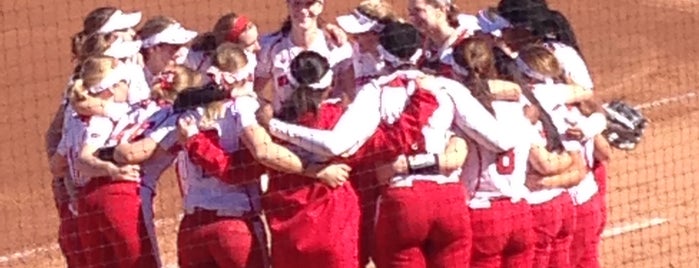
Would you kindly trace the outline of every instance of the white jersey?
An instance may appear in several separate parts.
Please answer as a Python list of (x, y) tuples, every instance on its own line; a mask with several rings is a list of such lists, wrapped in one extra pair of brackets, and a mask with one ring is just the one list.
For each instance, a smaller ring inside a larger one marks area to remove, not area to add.
[[(263, 78), (271, 78), (275, 92), (275, 97), (272, 103), (275, 112), (279, 112), (283, 103), (291, 96), (293, 89), (289, 83), (290, 67), (291, 61), (300, 53), (305, 50), (304, 48), (294, 45), (289, 37), (280, 33), (276, 33), (271, 35), (266, 36), (261, 39), (261, 50), (258, 54), (258, 63), (255, 70), (255, 76)], [(316, 52), (326, 57), (337, 75), (349, 67), (350, 62), (349, 60), (352, 56), (352, 48), (349, 43), (340, 47), (334, 47), (328, 43), (324, 35), (320, 34), (314, 42), (309, 46), (308, 50)]]
[(146, 79), (146, 74), (143, 67), (137, 64), (125, 63), (125, 71), (129, 74), (125, 77), (128, 77), (127, 83), (129, 88), (128, 93), (128, 98), (127, 102), (132, 105), (133, 105), (150, 98), (150, 82)]
[(570, 92), (567, 85), (563, 84), (537, 84), (533, 86), (532, 92), (541, 105), (542, 109), (550, 116), (553, 124), (561, 135), (563, 145), (567, 151), (582, 151), (582, 145), (579, 141), (566, 139), (564, 135), (567, 129), (571, 127), (570, 120), (578, 117), (571, 114), (569, 109), (566, 103), (570, 96)]
[[(170, 106), (164, 106), (160, 105), (155, 101), (148, 101), (129, 113), (126, 120), (120, 120), (115, 127), (115, 129), (123, 129), (114, 139), (119, 143), (132, 143), (145, 137), (164, 123), (166, 119), (174, 113)], [(162, 155), (155, 155), (140, 164), (141, 168), (141, 185), (147, 187), (154, 191), (157, 184), (157, 181), (162, 174), (174, 161), (176, 154), (173, 152)]]
[[(357, 151), (375, 131), (381, 120), (390, 123), (396, 120), (405, 107), (407, 96), (405, 90), (395, 90), (385, 91), (382, 81), (391, 81), (390, 77), (398, 75), (415, 77), (421, 75), (420, 71), (401, 71), (387, 76), (383, 76), (362, 87), (353, 101), (332, 130), (323, 130), (311, 129), (287, 123), (274, 119), (270, 121), (270, 133), (274, 136), (292, 143), (314, 153), (329, 156), (350, 155)], [(451, 108), (451, 115), (445, 115), (445, 118), (454, 118), (450, 123), (455, 129), (461, 131), (471, 138), (478, 139), (480, 144), (487, 144), (494, 150), (506, 151), (514, 147), (520, 137), (516, 135), (509, 135), (508, 126), (497, 121), (469, 92), (461, 83), (447, 78), (436, 77), (422, 85), (423, 89), (433, 92), (444, 92), (452, 103), (443, 105)]]
[(87, 120), (76, 113), (69, 104), (65, 109), (65, 113), (62, 136), (56, 151), (59, 155), (66, 157), (70, 177), (76, 186), (83, 186), (90, 178), (84, 178), (76, 167), (76, 163), (79, 158), (80, 152), (82, 149), (87, 126)]
[[(468, 143), (469, 153), (462, 168), (461, 179), (467, 186), (472, 198), (468, 205), (472, 208), (490, 208), (490, 201), (494, 198), (508, 198), (513, 202), (519, 202), (529, 192), (525, 185), (526, 175), (528, 167), (529, 152), (531, 147), (532, 140), (523, 139), (511, 149), (504, 152), (494, 151), (469, 139)], [(495, 101), (491, 104), (499, 122), (507, 123), (510, 127), (509, 132), (528, 137), (533, 137), (539, 133), (524, 116), (523, 111), (524, 103), (518, 102)]]
[[(205, 175), (203, 169), (192, 162), (186, 152), (180, 152), (177, 161), (177, 169), (179, 174), (184, 201), (184, 208), (186, 212), (191, 213), (197, 208), (212, 210), (217, 210), (220, 216), (241, 216), (246, 213), (258, 211), (261, 206), (260, 201), (261, 192), (258, 184), (254, 182), (243, 185), (234, 185), (225, 183), (218, 178)], [(238, 97), (233, 101), (229, 101), (224, 104), (225, 115), (214, 123), (211, 130), (216, 131), (220, 139), (220, 145), (225, 152), (232, 153), (238, 150), (241, 146), (241, 136), (244, 128), (258, 124), (254, 113), (259, 107), (257, 100), (251, 97)], [(205, 111), (200, 108), (195, 111), (187, 112), (200, 120)]]
[(383, 74), (386, 63), (380, 56), (375, 56), (368, 53), (364, 53), (360, 52), (358, 47), (354, 44), (353, 49), (352, 65), (354, 70), (355, 80), (355, 85), (357, 86), (357, 90), (363, 85), (378, 77)]
[[(577, 185), (567, 190), (569, 192), (575, 204), (579, 205), (584, 203), (591, 199), (598, 190), (598, 186), (595, 179), (592, 170), (594, 163), (594, 140), (590, 137), (585, 137), (583, 141), (581, 142), (582, 146), (581, 154), (587, 165), (588, 169), (584, 179)], [(591, 131), (584, 129), (586, 128), (581, 126), (591, 125), (586, 123), (595, 120), (595, 118), (588, 118), (581, 114), (578, 108), (574, 107), (570, 107), (568, 110), (568, 121), (575, 123), (583, 128), (583, 133)], [(597, 135), (594, 133), (592, 134), (584, 134), (587, 135)]]
[(594, 85), (585, 62), (577, 51), (573, 47), (557, 42), (550, 42), (545, 44), (553, 53), (560, 65), (566, 75), (571, 78), (572, 81), (586, 89), (593, 89)]

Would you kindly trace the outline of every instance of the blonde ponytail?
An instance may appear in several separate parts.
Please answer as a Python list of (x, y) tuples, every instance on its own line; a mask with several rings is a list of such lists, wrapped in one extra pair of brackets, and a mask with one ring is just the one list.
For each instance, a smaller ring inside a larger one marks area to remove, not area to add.
[(87, 88), (85, 87), (83, 79), (75, 79), (72, 83), (68, 88), (66, 94), (71, 104), (79, 103), (84, 101), (88, 99), (89, 97)]

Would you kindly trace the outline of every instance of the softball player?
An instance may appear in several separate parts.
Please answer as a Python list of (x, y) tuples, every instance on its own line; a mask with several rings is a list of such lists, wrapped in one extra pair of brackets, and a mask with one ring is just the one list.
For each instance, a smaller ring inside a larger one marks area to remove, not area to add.
[[(283, 102), (287, 101), (293, 90), (289, 82), (289, 65), (292, 59), (301, 52), (307, 50), (315, 51), (328, 58), (334, 72), (338, 76), (334, 79), (335, 85), (333, 95), (337, 96), (344, 95), (348, 97), (354, 95), (354, 75), (350, 67), (352, 52), (352, 46), (348, 43), (337, 46), (328, 40), (324, 29), (320, 27), (318, 19), (324, 8), (325, 0), (287, 0), (287, 5), (289, 17), (280, 31), (262, 38), (261, 43), (262, 48), (258, 55), (258, 64), (255, 72), (256, 80), (254, 87), (260, 98), (271, 104), (275, 112), (280, 112)], [(271, 83), (273, 87), (267, 87)]]
[[(385, 62), (377, 50), (380, 33), (386, 23), (399, 20), (393, 12), (390, 4), (384, 1), (367, 0), (362, 2), (349, 14), (337, 17), (336, 20), (339, 26), (346, 32), (351, 35), (353, 50), (352, 64), (355, 77), (355, 85), (357, 89), (374, 79), (385, 73)], [(351, 176), (359, 197), (361, 209), (360, 242), (359, 255), (360, 267), (366, 266), (369, 262), (374, 239), (373, 235), (375, 222), (376, 206), (381, 189), (377, 183), (375, 172), (366, 172), (375, 166), (371, 162), (370, 167), (353, 167), (357, 172)], [(353, 99), (355, 95), (349, 97)]]
[(462, 17), (461, 21), (468, 20), (463, 18), (469, 18), (468, 21), (474, 20), (473, 16), (465, 15), (459, 15), (459, 12), (451, 0), (410, 0), (408, 9), (411, 23), (427, 38), (424, 47), (424, 56), (420, 64), (422, 68), (431, 70), (436, 73), (450, 78), (454, 77), (452, 69), (453, 59), (451, 55), (453, 45), (459, 41), (472, 35), (480, 28), (477, 23), (469, 23), (462, 25), (458, 16)]
[[(564, 154), (554, 158), (560, 161), (571, 162), (567, 165), (557, 161), (552, 161), (548, 152), (541, 149), (546, 142), (532, 148), (532, 157), (530, 161), (535, 170), (541, 173), (553, 175), (563, 173), (567, 170), (570, 176), (566, 177), (562, 176), (557, 177), (560, 181), (550, 183), (548, 189), (533, 191), (527, 198), (532, 207), (537, 235), (536, 253), (534, 267), (546, 267), (552, 265), (558, 267), (570, 267), (570, 249), (576, 224), (575, 207), (573, 201), (564, 188), (575, 186), (579, 184), (587, 171), (584, 160), (585, 150), (579, 141), (561, 136), (562, 141), (561, 145), (568, 153), (569, 158)], [(567, 131), (565, 117), (571, 115), (565, 105), (568, 92), (560, 89), (567, 85), (555, 83), (562, 80), (562, 72), (553, 54), (543, 47), (530, 45), (519, 50), (519, 56), (516, 61), (517, 67), (532, 85), (532, 90), (534, 97), (544, 112), (549, 115), (552, 123), (558, 133), (562, 135)], [(536, 189), (532, 184), (528, 184), (531, 188)], [(552, 128), (545, 131), (554, 131)]]
[[(530, 207), (523, 198), (528, 192), (525, 183), (531, 140), (524, 139), (508, 151), (501, 152), (480, 144), (477, 140), (468, 139), (468, 147), (470, 152), (462, 169), (461, 179), (466, 185), (471, 197), (469, 202), (473, 239), (471, 267), (531, 267), (534, 255), (534, 232)], [(523, 115), (524, 102), (497, 101), (483, 80), (498, 78), (493, 49), (485, 38), (471, 37), (458, 44), (454, 49), (455, 73), (464, 78), (466, 86), (485, 108), (495, 115), (499, 122), (505, 122), (511, 129), (525, 136), (529, 133), (537, 134), (535, 129)]]
[[(219, 165), (229, 163), (221, 163), (224, 154), (239, 150), (231, 147), (243, 142), (257, 160), (268, 167), (292, 174), (304, 173), (299, 159), (289, 151), (273, 143), (268, 136), (255, 120), (255, 112), (258, 108), (252, 90), (253, 56), (245, 52), (243, 48), (229, 43), (224, 43), (217, 50), (213, 67), (209, 71), (212, 75), (212, 79), (220, 88), (238, 96), (232, 101), (217, 102), (207, 105), (208, 108), (200, 110), (198, 114), (221, 105), (231, 107), (223, 110), (223, 117), (212, 124), (204, 123), (204, 129), (215, 127), (219, 132), (208, 134), (202, 129), (204, 135), (190, 139), (185, 144), (188, 153), (182, 163), (188, 163), (189, 172), (210, 174), (206, 168), (212, 165), (200, 165), (213, 157), (218, 159), (207, 162)], [(214, 233), (227, 239), (218, 239), (226, 243), (220, 245), (229, 257), (214, 254), (214, 258), (219, 265), (227, 266), (219, 260), (233, 260), (236, 267), (246, 267), (245, 260), (250, 260), (249, 265), (256, 266), (261, 265), (265, 251), (264, 230), (259, 219), (259, 181), (260, 169), (252, 165), (248, 165), (245, 172), (218, 177), (206, 175), (208, 181), (212, 180), (210, 184), (226, 185), (223, 189), (242, 189), (241, 185), (245, 185), (250, 203), (245, 212), (249, 216), (233, 220), (247, 223), (250, 230), (241, 233), (249, 238), (241, 240), (222, 230), (213, 230), (194, 216), (193, 220), (187, 221), (187, 216), (183, 220), (182, 225), (193, 226), (188, 230), (182, 227), (178, 241), (180, 251), (181, 263), (187, 263), (208, 250), (195, 242), (208, 240), (206, 235)], [(200, 203), (208, 199), (197, 195), (203, 191), (201, 183), (187, 182), (191, 186), (183, 187), (186, 196), (191, 193), (192, 206), (201, 205), (205, 211), (208, 207), (239, 210), (227, 204)], [(230, 225), (225, 218), (211, 219), (218, 226)], [(246, 123), (244, 127), (228, 124), (228, 122), (236, 124)], [(249, 259), (246, 254), (251, 254), (260, 258)], [(202, 151), (203, 146), (211, 146), (209, 150)], [(243, 247), (244, 250), (237, 250), (231, 246)], [(283, 251), (277, 250), (274, 254), (283, 255)], [(195, 134), (190, 125), (190, 136)], [(236, 175), (244, 175), (249, 177), (241, 178)], [(230, 195), (226, 198), (237, 198)], [(286, 261), (294, 262), (287, 257)], [(234, 61), (236, 65), (228, 65)], [(218, 154), (212, 151), (218, 149)], [(191, 165), (195, 166), (192, 172)], [(183, 176), (184, 181), (189, 179)], [(182, 171), (183, 167), (177, 169)]]
[[(140, 174), (137, 166), (128, 165), (120, 167), (112, 163), (97, 158), (95, 154), (100, 147), (109, 146), (117, 141), (116, 137), (120, 131), (114, 128), (119, 124), (106, 117), (92, 115), (87, 121), (76, 166), (81, 178), (90, 178), (81, 182), (79, 209), (80, 217), (78, 221), (81, 232), (81, 242), (86, 249), (87, 263), (92, 266), (111, 265), (118, 267), (156, 267), (157, 263), (148, 237), (140, 210), (140, 199), (138, 192)], [(71, 99), (76, 100), (83, 99), (87, 94), (108, 101), (127, 101), (128, 89), (124, 82), (130, 74), (115, 58), (101, 56), (90, 58), (83, 63), (81, 74), (71, 91)]]
[(351, 14), (343, 15), (336, 18), (338, 25), (346, 32), (351, 35), (353, 42), (353, 67), (355, 75), (355, 83), (358, 87), (368, 82), (382, 74), (385, 63), (376, 49), (378, 42), (380, 32), (386, 23), (399, 20), (396, 14), (393, 13), (392, 8), (388, 2), (368, 0), (362, 2), (353, 10)]
[[(68, 103), (67, 96), (64, 96), (64, 101), (54, 117), (46, 135), (47, 152), (51, 169), (53, 175), (52, 186), (55, 204), (59, 214), (59, 219), (58, 242), (66, 261), (67, 267), (81, 267), (85, 265), (85, 257), (80, 242), (77, 220), (77, 212), (76, 205), (77, 199), (75, 186), (72, 179), (68, 159), (68, 149), (73, 143), (68, 144), (67, 141), (76, 137), (74, 133), (77, 129), (74, 122), (79, 120)], [(72, 83), (67, 86), (71, 87)]]
[[(181, 267), (264, 267), (265, 258), (264, 241), (264, 230), (259, 219), (261, 208), (260, 199), (261, 191), (258, 179), (261, 173), (240, 173), (231, 175), (234, 179), (233, 183), (226, 183), (222, 179), (208, 175), (202, 167), (194, 163), (192, 154), (181, 153), (176, 163), (183, 194), (185, 215), (180, 224), (178, 236), (178, 262)], [(246, 129), (254, 128), (257, 124), (254, 114), (259, 106), (253, 97), (239, 97), (234, 100), (216, 101), (194, 111), (186, 113), (179, 121), (179, 130), (183, 146), (189, 151), (198, 149), (193, 145), (196, 140), (191, 138), (200, 132), (205, 136), (217, 137), (217, 144), (228, 154), (242, 149), (241, 142), (247, 142), (244, 136)], [(219, 46), (213, 56), (213, 66), (208, 69), (213, 81), (226, 91), (244, 90), (246, 84), (251, 85), (254, 66), (242, 48), (229, 44)]]
[(244, 46), (249, 53), (257, 53), (260, 49), (260, 44), (258, 40), (259, 33), (256, 25), (245, 16), (234, 13), (229, 13), (219, 18), (213, 27), (212, 31), (204, 34), (194, 41), (191, 49), (187, 51), (183, 64), (193, 69), (206, 73), (206, 71), (211, 65), (211, 60), (210, 55), (221, 43), (228, 42), (238, 44)]
[(140, 51), (144, 59), (144, 69), (146, 81), (153, 81), (153, 78), (169, 65), (176, 64), (183, 64), (185, 55), (181, 55), (188, 50), (185, 45), (191, 41), (197, 36), (196, 32), (186, 29), (178, 22), (170, 17), (161, 16), (157, 16), (146, 21), (136, 34), (143, 44)]
[[(295, 126), (276, 120), (270, 122), (271, 133), (315, 153), (328, 156), (350, 155), (358, 148), (366, 148), (378, 140), (383, 147), (375, 146), (380, 150), (389, 151), (398, 138), (399, 152), (410, 156), (409, 166), (414, 169), (408, 174), (399, 174), (390, 179), (389, 188), (382, 197), (376, 231), (376, 251), (374, 255), (377, 267), (390, 267), (394, 265), (412, 265), (423, 266), (428, 262), (441, 267), (449, 267), (467, 263), (470, 249), (470, 228), (464, 190), (458, 183), (458, 171), (442, 176), (436, 168), (438, 161), (434, 159), (435, 155), (443, 153), (449, 139), (448, 129), (451, 125), (454, 112), (452, 101), (445, 92), (440, 90), (445, 81), (438, 79), (427, 81), (424, 74), (415, 70), (402, 70), (410, 65), (414, 69), (420, 54), (420, 41), (418, 32), (411, 25), (400, 23), (391, 23), (382, 31), (380, 52), (390, 68), (402, 68), (364, 86), (332, 131), (321, 131)], [(387, 135), (379, 139), (369, 138), (376, 129), (377, 125), (382, 125), (379, 129), (392, 128), (405, 133), (403, 138)], [(428, 240), (439, 242), (428, 252), (419, 245)], [(438, 221), (441, 231), (429, 232), (429, 224)], [(428, 84), (437, 89), (430, 92), (421, 88)], [(465, 90), (459, 83), (452, 81), (457, 90)], [(439, 204), (437, 212), (432, 205), (428, 210), (426, 204)], [(414, 46), (405, 51), (406, 44)], [(415, 196), (415, 192), (428, 193)]]

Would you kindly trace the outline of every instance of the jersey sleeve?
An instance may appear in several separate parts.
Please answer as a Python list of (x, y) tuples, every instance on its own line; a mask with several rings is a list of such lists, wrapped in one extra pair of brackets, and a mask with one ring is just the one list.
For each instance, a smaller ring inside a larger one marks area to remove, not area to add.
[(245, 128), (249, 126), (257, 125), (258, 123), (256, 116), (256, 113), (260, 106), (258, 101), (255, 98), (246, 96), (236, 98), (235, 103), (236, 109), (238, 110), (240, 118), (241, 127)]
[(576, 50), (571, 47), (567, 46), (562, 46), (560, 47), (556, 47), (555, 53), (561, 64), (566, 74), (577, 84), (587, 89), (591, 90), (594, 86), (588, 69), (586, 64), (580, 55)]
[(159, 144), (160, 147), (167, 151), (176, 145), (177, 141), (177, 130), (176, 132), (177, 125), (177, 121), (180, 117), (176, 115), (172, 115), (167, 117), (160, 126), (145, 134), (148, 137), (152, 139)]
[(279, 42), (282, 37), (282, 35), (278, 33), (265, 36), (263, 36), (260, 41), (261, 49), (257, 54), (257, 64), (255, 70), (255, 77), (266, 78), (272, 78), (272, 71), (274, 56), (274, 49), (275, 45)]
[(513, 148), (519, 142), (520, 136), (511, 134), (507, 129), (507, 125), (500, 122), (489, 112), (469, 93), (468, 89), (457, 82), (446, 81), (445, 84), (449, 94), (455, 106), (455, 126), (471, 138), (477, 140), (480, 144), (496, 151), (506, 151)]
[(89, 121), (86, 128), (84, 144), (98, 148), (105, 146), (110, 137), (112, 131), (114, 127), (114, 123), (110, 119), (106, 117), (96, 116), (92, 116)]
[(349, 106), (338, 122), (332, 130), (319, 130), (291, 124), (273, 119), (270, 123), (270, 131), (274, 136), (296, 145), (308, 151), (325, 156), (337, 156), (355, 151), (365, 143), (372, 135), (376, 130), (381, 120), (379, 110), (380, 90), (375, 84), (371, 83), (364, 86), (358, 93), (355, 99)]

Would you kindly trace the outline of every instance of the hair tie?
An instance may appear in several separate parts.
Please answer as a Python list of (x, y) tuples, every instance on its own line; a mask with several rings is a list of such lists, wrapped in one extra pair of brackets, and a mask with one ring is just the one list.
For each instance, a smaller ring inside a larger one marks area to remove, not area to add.
[(236, 20), (234, 24), (229, 31), (226, 37), (226, 41), (237, 43), (240, 36), (245, 31), (247, 27), (250, 22), (245, 16), (239, 16)]
[(173, 91), (174, 89), (174, 81), (176, 73), (174, 71), (168, 70), (169, 71), (164, 71), (155, 77), (154, 81), (159, 84), (162, 90), (167, 91)]
[(417, 49), (413, 55), (408, 59), (407, 60), (403, 60), (392, 54), (388, 51), (381, 45), (380, 45), (376, 48), (383, 59), (384, 60), (390, 64), (395, 67), (404, 64), (417, 65), (418, 61), (423, 54), (423, 50), (421, 49)]
[[(332, 70), (329, 69), (322, 77), (319, 81), (308, 85), (304, 85), (314, 90), (323, 90), (331, 86), (332, 85), (333, 77), (334, 74)], [(295, 88), (300, 86), (301, 85), (296, 78), (292, 76), (294, 75), (289, 74), (288, 77), (289, 83)]]

